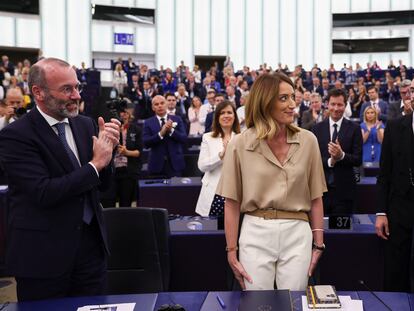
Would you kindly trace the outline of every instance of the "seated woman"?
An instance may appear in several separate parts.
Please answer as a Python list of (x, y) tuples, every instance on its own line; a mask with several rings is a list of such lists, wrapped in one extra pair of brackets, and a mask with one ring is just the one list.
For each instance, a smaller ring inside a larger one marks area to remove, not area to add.
[(364, 114), (364, 122), (361, 123), (361, 127), (363, 139), (363, 162), (379, 162), (380, 158), (381, 150), (381, 145), (383, 140), (384, 134), (384, 126), (382, 122), (378, 120), (378, 115), (377, 110), (370, 106), (365, 109)]
[(202, 180), (202, 186), (196, 207), (196, 213), (202, 216), (210, 216), (208, 215), (221, 216), (224, 214), (224, 198), (215, 194), (218, 182), (220, 178), (223, 159), (229, 142), (235, 134), (240, 133), (240, 127), (235, 108), (230, 101), (225, 101), (217, 105), (214, 115), (213, 124), (213, 131), (203, 135), (200, 153), (198, 161), (198, 167), (205, 174)]

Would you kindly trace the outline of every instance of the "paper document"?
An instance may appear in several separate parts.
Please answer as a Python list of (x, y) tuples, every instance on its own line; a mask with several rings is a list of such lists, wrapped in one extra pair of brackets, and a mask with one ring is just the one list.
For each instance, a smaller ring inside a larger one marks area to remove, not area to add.
[(349, 296), (339, 296), (339, 299), (341, 303), (342, 307), (340, 308), (329, 308), (317, 309), (309, 308), (308, 305), (307, 298), (306, 296), (302, 296), (302, 307), (303, 311), (363, 311), (363, 305), (362, 300), (354, 300)]
[(122, 303), (120, 304), (112, 304), (90, 305), (81, 307), (76, 310), (78, 311), (133, 311), (135, 307), (136, 303)]

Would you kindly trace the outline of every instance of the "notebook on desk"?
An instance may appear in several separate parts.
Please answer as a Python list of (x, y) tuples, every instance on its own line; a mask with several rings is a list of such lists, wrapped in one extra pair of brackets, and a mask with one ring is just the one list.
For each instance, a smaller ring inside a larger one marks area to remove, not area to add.
[(209, 292), (204, 302), (200, 311), (221, 311), (225, 310), (252, 311), (258, 310), (263, 311), (291, 311), (293, 310), (290, 292), (289, 290), (270, 290), (264, 291), (246, 291), (240, 292), (236, 291), (230, 292)]
[(269, 290), (267, 291), (244, 291), (241, 293), (239, 306), (238, 311), (266, 310), (289, 311), (293, 310), (292, 302), (290, 292), (289, 290)]

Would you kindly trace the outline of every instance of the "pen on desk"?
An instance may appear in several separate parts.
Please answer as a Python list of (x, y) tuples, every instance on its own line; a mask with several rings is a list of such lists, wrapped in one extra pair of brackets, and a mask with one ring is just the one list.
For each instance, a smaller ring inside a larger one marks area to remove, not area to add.
[(216, 295), (216, 297), (219, 303), (223, 310), (224, 308), (225, 310), (226, 306), (222, 298), (218, 295)]

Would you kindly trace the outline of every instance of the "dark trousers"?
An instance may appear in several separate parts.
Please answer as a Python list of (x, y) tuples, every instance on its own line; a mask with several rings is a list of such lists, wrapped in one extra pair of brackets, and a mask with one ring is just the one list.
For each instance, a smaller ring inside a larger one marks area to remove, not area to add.
[(116, 202), (119, 201), (119, 207), (131, 207), (133, 201), (137, 200), (137, 186), (138, 178), (131, 176), (128, 172), (126, 167), (122, 167), (120, 168), (116, 168), (114, 179), (111, 182), (109, 189), (102, 193), (100, 197), (102, 206), (105, 208), (112, 207), (116, 207)]
[(414, 201), (408, 198), (398, 197), (394, 197), (391, 202), (391, 209), (388, 215), (389, 226), (390, 234), (387, 241), (385, 241), (384, 254), (384, 262), (385, 266), (384, 273), (384, 291), (409, 292), (414, 292), (414, 254), (413, 239), (414, 219), (411, 211), (414, 205)]
[(353, 200), (346, 199), (342, 199), (338, 198), (336, 187), (334, 187), (328, 186), (328, 192), (324, 193), (323, 196), (323, 200), (324, 214), (325, 216), (332, 215), (347, 215), (352, 214), (353, 210), (353, 204), (354, 204)]
[(178, 171), (174, 169), (169, 158), (167, 157), (165, 157), (163, 167), (161, 171), (157, 173), (153, 172), (150, 172), (150, 176), (153, 178), (162, 178), (181, 177), (182, 175), (182, 171)]
[(82, 230), (82, 236), (73, 265), (70, 270), (66, 272), (61, 276), (54, 278), (32, 278), (16, 277), (18, 301), (25, 301), (65, 297), (72, 296), (86, 296), (101, 295), (105, 293), (106, 287), (106, 272), (107, 268), (106, 257), (101, 238), (98, 225), (95, 218), (90, 225), (84, 224)]
[(133, 201), (137, 200), (136, 199), (137, 180), (138, 179), (127, 176), (123, 176), (125, 177), (116, 178), (116, 195), (119, 200), (119, 207), (131, 207)]

